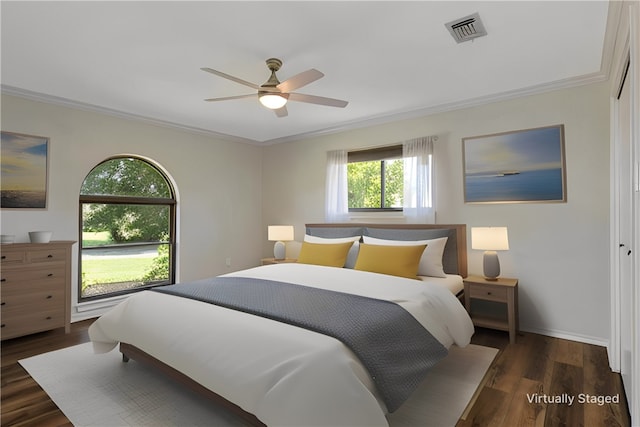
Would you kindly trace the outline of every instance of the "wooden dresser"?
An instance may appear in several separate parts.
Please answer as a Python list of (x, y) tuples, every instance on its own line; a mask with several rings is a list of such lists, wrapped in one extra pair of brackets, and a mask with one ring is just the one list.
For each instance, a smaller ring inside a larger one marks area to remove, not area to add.
[(71, 248), (75, 241), (54, 241), (41, 244), (24, 243), (4, 244), (0, 245), (1, 269), (0, 293), (1, 299), (1, 325), (0, 334), (2, 340), (57, 328), (64, 327), (67, 334), (70, 330), (71, 306)]

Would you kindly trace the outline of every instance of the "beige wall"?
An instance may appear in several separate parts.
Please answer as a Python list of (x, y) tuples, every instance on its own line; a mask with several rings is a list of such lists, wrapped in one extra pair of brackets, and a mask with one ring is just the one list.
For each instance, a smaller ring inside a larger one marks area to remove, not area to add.
[[(520, 317), (522, 329), (607, 345), (609, 332), (609, 103), (607, 82), (552, 92), (455, 111), (266, 147), (263, 160), (263, 228), (270, 224), (295, 224), (297, 241), (302, 240), (305, 222), (320, 222), (324, 221), (325, 167), (326, 152), (333, 149), (349, 149), (385, 145), (415, 137), (436, 134), (440, 138), (435, 144), (437, 222), (442, 223), (464, 223), (469, 226), (508, 226), (511, 250), (500, 254), (503, 276), (520, 278)], [(479, 205), (466, 205), (463, 200), (461, 138), (466, 137), (556, 124), (565, 124), (567, 188), (568, 198), (566, 203)], [(481, 251), (469, 250), (469, 269), (471, 273), (481, 273)], [(272, 245), (263, 240), (263, 255), (269, 255)]]
[[(81, 183), (92, 168), (107, 157), (122, 154), (136, 154), (152, 160), (164, 169), (175, 183), (178, 195), (179, 262), (178, 267), (179, 278), (184, 281), (220, 274), (228, 271), (257, 265), (261, 255), (260, 239), (262, 231), (261, 147), (222, 141), (203, 136), (129, 120), (37, 102), (9, 96), (2, 96), (2, 130), (50, 137), (49, 180), (49, 205), (46, 211), (1, 211), (1, 229), (3, 234), (15, 234), (17, 241), (28, 241), (27, 232), (31, 230), (54, 230), (54, 239), (79, 241), (78, 224), (78, 200)], [(74, 260), (74, 304), (76, 300), (77, 276), (77, 260)], [(224, 264), (228, 256), (232, 263), (230, 269)], [(73, 251), (77, 254), (78, 244)]]
[[(46, 136), (51, 137), (49, 207), (46, 211), (1, 211), (2, 234), (15, 234), (25, 242), (29, 229), (54, 229), (56, 239), (78, 239), (78, 194), (81, 182), (93, 166), (109, 156), (126, 153), (148, 157), (165, 169), (177, 185), (179, 201), (179, 272), (181, 280), (196, 279), (256, 265), (261, 256), (269, 256), (273, 244), (265, 240), (267, 224), (295, 224), (297, 241), (302, 239), (305, 222), (323, 222), (326, 151), (333, 149), (351, 149), (384, 145), (419, 136), (437, 134), (436, 150), (437, 218), (440, 223), (464, 223), (470, 226), (500, 225), (509, 227), (511, 251), (500, 253), (503, 275), (520, 278), (520, 316), (522, 329), (607, 345), (609, 330), (609, 113), (608, 84), (602, 83), (511, 100), (288, 143), (262, 147), (227, 142), (204, 136), (104, 115), (7, 96), (2, 97), (2, 130)], [(461, 143), (463, 137), (556, 124), (565, 124), (568, 203), (495, 205), (466, 205), (463, 201)], [(481, 251), (469, 250), (469, 272), (481, 272)], [(224, 265), (228, 256), (233, 260), (230, 269)], [(74, 291), (78, 280), (74, 275)]]

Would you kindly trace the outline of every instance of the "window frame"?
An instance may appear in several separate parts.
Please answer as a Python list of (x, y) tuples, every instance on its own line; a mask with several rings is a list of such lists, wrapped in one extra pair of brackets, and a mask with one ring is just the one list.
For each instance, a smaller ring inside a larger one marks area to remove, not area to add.
[[(171, 198), (161, 197), (119, 196), (99, 195), (79, 195), (79, 234), (80, 238), (78, 256), (78, 284), (77, 303), (84, 303), (130, 294), (162, 285), (175, 284), (176, 268), (176, 210), (177, 202), (174, 189), (170, 179), (162, 170), (151, 161), (137, 156), (126, 155), (109, 157), (96, 164), (85, 177), (85, 179), (99, 166), (110, 161), (120, 159), (131, 159), (145, 163), (156, 171), (164, 178), (171, 194)], [(82, 280), (83, 230), (83, 208), (85, 204), (137, 205), (169, 206), (169, 240), (157, 243), (169, 245), (169, 280), (140, 286), (134, 288), (111, 292), (104, 294), (82, 297)]]

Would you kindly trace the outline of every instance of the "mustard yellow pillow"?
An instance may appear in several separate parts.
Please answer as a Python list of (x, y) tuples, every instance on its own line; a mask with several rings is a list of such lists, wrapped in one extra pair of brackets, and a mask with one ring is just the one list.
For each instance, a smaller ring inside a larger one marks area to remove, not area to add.
[(314, 243), (304, 241), (302, 245), (297, 262), (299, 263), (319, 265), (335, 267), (344, 267), (349, 250), (353, 244), (353, 242), (348, 242), (332, 244)]
[(421, 256), (427, 245), (403, 246), (393, 246), (375, 245), (360, 243), (360, 251), (354, 269), (416, 279)]

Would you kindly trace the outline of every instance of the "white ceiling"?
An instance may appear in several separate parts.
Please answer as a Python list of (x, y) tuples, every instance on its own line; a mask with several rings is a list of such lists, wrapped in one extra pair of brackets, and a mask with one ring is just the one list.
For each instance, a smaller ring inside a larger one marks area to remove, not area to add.
[[(457, 1), (247, 2), (185, 1), (99, 2), (21, 2), (1, 1), (1, 79), (3, 92), (167, 124), (253, 143), (273, 143), (465, 106), (518, 95), (606, 78), (606, 50), (607, 1)], [(313, 67), (326, 75), (296, 92), (347, 100), (350, 104), (344, 109), (294, 102), (288, 103), (288, 117), (278, 118), (252, 98), (207, 104), (202, 99), (252, 93), (252, 89), (199, 70), (206, 66), (260, 85), (270, 76), (264, 61), (273, 56), (285, 62), (278, 74), (280, 81)], [(443, 24), (476, 12), (480, 14), (489, 36), (457, 45)]]

